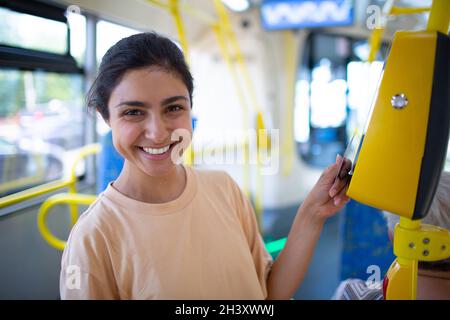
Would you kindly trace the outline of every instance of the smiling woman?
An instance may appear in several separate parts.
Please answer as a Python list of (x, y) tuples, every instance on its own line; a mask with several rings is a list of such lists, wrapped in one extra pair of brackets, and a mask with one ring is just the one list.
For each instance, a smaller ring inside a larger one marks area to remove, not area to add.
[[(343, 207), (348, 199), (345, 195), (345, 179), (334, 184), (334, 178), (343, 159), (339, 158), (326, 170), (313, 190), (300, 207), (285, 248), (272, 267), (272, 260), (263, 243), (251, 204), (234, 181), (225, 172), (196, 170), (182, 165), (177, 161), (190, 143), (192, 132), (191, 110), (192, 106), (193, 80), (181, 52), (173, 42), (154, 33), (142, 33), (123, 39), (109, 49), (102, 61), (97, 78), (89, 94), (89, 106), (98, 110), (111, 129), (114, 147), (126, 159), (121, 173), (80, 218), (72, 230), (63, 255), (60, 285), (62, 299), (246, 299), (291, 298), (303, 277), (325, 220)], [(77, 289), (70, 285), (74, 265), (80, 271)]]
[[(175, 144), (172, 140), (172, 132), (178, 129), (183, 129), (192, 135), (189, 93), (182, 81), (171, 73), (151, 67), (127, 72), (112, 93), (109, 102), (109, 117), (107, 121), (112, 130), (114, 145), (121, 154), (147, 175), (156, 177), (169, 175), (174, 168), (170, 153)], [(129, 175), (133, 173), (126, 164), (123, 174)], [(123, 175), (121, 175), (116, 182), (120, 185)]]

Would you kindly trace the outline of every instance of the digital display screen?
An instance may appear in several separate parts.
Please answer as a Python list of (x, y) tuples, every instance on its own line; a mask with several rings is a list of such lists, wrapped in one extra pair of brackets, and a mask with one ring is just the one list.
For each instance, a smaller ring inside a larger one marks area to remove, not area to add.
[(353, 24), (353, 1), (349, 0), (264, 0), (261, 5), (261, 19), (263, 26), (266, 30), (297, 29), (304, 28), (345, 26)]

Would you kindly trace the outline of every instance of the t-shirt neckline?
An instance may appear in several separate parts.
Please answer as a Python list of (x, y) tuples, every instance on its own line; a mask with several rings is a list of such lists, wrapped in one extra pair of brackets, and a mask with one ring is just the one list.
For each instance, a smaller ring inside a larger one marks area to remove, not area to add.
[(196, 183), (195, 174), (191, 168), (184, 166), (183, 167), (186, 173), (186, 185), (182, 193), (176, 199), (163, 203), (149, 203), (136, 200), (127, 196), (120, 192), (112, 186), (113, 182), (109, 183), (106, 189), (103, 193), (103, 195), (123, 208), (128, 212), (133, 213), (157, 215), (164, 215), (177, 212), (182, 209), (190, 203), (194, 197), (196, 192)]

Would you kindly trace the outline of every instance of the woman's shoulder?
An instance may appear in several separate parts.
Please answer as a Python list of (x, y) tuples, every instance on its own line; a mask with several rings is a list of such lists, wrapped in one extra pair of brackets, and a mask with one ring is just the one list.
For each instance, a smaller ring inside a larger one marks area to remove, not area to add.
[(104, 202), (107, 202), (107, 198), (101, 193), (98, 197), (79, 217), (71, 232), (71, 235), (74, 234), (78, 237), (94, 237), (103, 236), (105, 232), (109, 228), (107, 227), (110, 216), (110, 207)]

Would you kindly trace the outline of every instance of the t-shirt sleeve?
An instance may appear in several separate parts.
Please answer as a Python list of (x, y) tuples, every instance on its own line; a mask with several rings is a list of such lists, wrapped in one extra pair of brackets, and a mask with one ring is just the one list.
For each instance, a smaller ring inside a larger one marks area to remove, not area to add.
[(83, 215), (72, 230), (63, 254), (61, 263), (60, 284), (60, 291), (61, 299), (66, 300), (115, 299), (120, 299), (115, 282), (114, 276), (108, 253), (108, 248), (104, 237), (100, 230)]
[(260, 233), (255, 213), (250, 202), (242, 191), (233, 179), (227, 175), (231, 183), (231, 187), (233, 191), (233, 196), (237, 208), (237, 212), (251, 252), (260, 284), (265, 298), (267, 297), (267, 282), (269, 273), (273, 264), (273, 260), (266, 248)]

